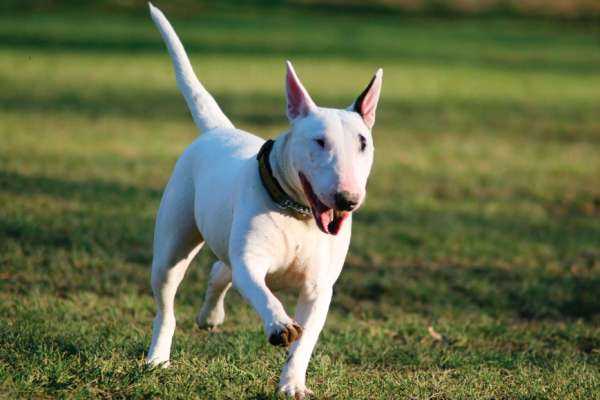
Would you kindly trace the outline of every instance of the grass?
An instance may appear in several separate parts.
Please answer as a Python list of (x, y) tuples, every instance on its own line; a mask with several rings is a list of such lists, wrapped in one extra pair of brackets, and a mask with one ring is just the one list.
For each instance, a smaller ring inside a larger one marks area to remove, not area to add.
[[(376, 158), (366, 206), (357, 214), (349, 260), (336, 287), (329, 319), (309, 367), (308, 384), (320, 398), (562, 398), (598, 398), (600, 379), (600, 57), (596, 28), (531, 20), (485, 19), (450, 20), (285, 13), (281, 11), (261, 14), (204, 13), (173, 21), (190, 53), (198, 74), (239, 127), (271, 138), (284, 129), (283, 60), (290, 57), (314, 98), (321, 105), (342, 106), (351, 103), (379, 65), (385, 69), (384, 92), (375, 132)], [(227, 299), (228, 317), (221, 334), (197, 331), (192, 320), (200, 305), (212, 256), (203, 251), (188, 273), (177, 298), (178, 325), (170, 370), (150, 371), (143, 366), (154, 308), (149, 286), (153, 221), (163, 187), (178, 156), (197, 134), (176, 89), (168, 56), (144, 9), (137, 15), (62, 13), (2, 15), (0, 19), (0, 391), (2, 397), (205, 398), (272, 398), (285, 353), (266, 344), (257, 315), (233, 292)], [(427, 331), (432, 325), (445, 339), (436, 341)], [(282, 293), (291, 311), (294, 297)]]

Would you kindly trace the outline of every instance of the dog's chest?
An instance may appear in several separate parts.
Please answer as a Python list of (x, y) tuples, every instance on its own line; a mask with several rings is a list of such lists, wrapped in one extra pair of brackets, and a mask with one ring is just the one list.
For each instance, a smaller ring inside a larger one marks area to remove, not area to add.
[(274, 219), (277, 233), (270, 237), (278, 239), (270, 241), (270, 251), (276, 261), (267, 273), (265, 281), (268, 287), (273, 290), (289, 288), (312, 288), (333, 284), (339, 275), (347, 252), (350, 238), (351, 219), (342, 229), (339, 235), (335, 236), (322, 234), (314, 224), (307, 224), (299, 221), (281, 220)]
[(282, 246), (285, 250), (280, 260), (280, 264), (269, 272), (266, 277), (266, 282), (270, 289), (291, 288), (298, 288), (315, 281), (319, 279), (321, 261), (319, 255), (319, 244), (314, 242), (310, 237), (305, 237), (300, 241), (297, 236), (294, 240), (286, 240), (286, 243)]

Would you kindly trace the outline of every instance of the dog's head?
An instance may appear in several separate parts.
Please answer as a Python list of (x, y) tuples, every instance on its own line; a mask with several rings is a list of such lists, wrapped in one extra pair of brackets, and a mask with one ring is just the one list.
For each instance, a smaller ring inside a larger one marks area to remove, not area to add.
[(344, 220), (363, 203), (366, 193), (366, 184), (372, 165), (374, 148), (371, 134), (382, 84), (382, 69), (378, 70), (366, 88), (348, 109), (332, 109), (319, 107), (315, 104), (295, 73), (292, 65), (288, 60), (286, 79), (287, 105), (287, 115), (291, 125), (288, 147), (293, 175), (294, 184), (310, 206), (317, 225), (323, 232), (335, 235), (339, 232)]

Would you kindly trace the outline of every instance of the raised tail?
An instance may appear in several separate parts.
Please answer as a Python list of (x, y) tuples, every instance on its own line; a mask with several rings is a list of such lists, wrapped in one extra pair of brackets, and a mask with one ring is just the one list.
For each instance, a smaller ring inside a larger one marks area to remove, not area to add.
[(224, 114), (214, 99), (198, 80), (194, 72), (184, 48), (177, 35), (169, 22), (161, 11), (148, 2), (152, 19), (160, 32), (172, 59), (178, 86), (184, 97), (195, 123), (201, 131), (207, 131), (215, 128), (234, 127), (230, 120)]

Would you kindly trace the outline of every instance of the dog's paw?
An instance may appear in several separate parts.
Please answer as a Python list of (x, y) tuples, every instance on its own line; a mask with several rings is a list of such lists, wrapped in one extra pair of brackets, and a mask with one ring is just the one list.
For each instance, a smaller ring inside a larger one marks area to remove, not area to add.
[(224, 313), (219, 316), (210, 316), (213, 318), (210, 318), (204, 315), (200, 314), (196, 317), (196, 323), (198, 327), (203, 330), (207, 330), (213, 332), (217, 332), (219, 327), (224, 321)]
[(211, 309), (206, 305), (203, 305), (202, 309), (198, 314), (196, 318), (196, 322), (197, 326), (201, 329), (205, 329), (211, 331), (216, 331), (218, 326), (222, 325), (224, 321), (225, 317), (225, 311), (222, 304), (216, 306)]
[(283, 347), (287, 347), (300, 338), (302, 334), (303, 329), (297, 322), (292, 320), (291, 322), (285, 325), (274, 327), (269, 335), (269, 343), (275, 346)]
[(153, 358), (151, 359), (146, 359), (146, 365), (150, 368), (154, 369), (155, 368), (161, 368), (165, 369), (170, 367), (170, 362), (167, 358), (166, 360), (158, 358)]
[(285, 384), (280, 385), (278, 392), (279, 394), (296, 399), (304, 399), (315, 394), (310, 390), (303, 384), (294, 383), (290, 382)]

